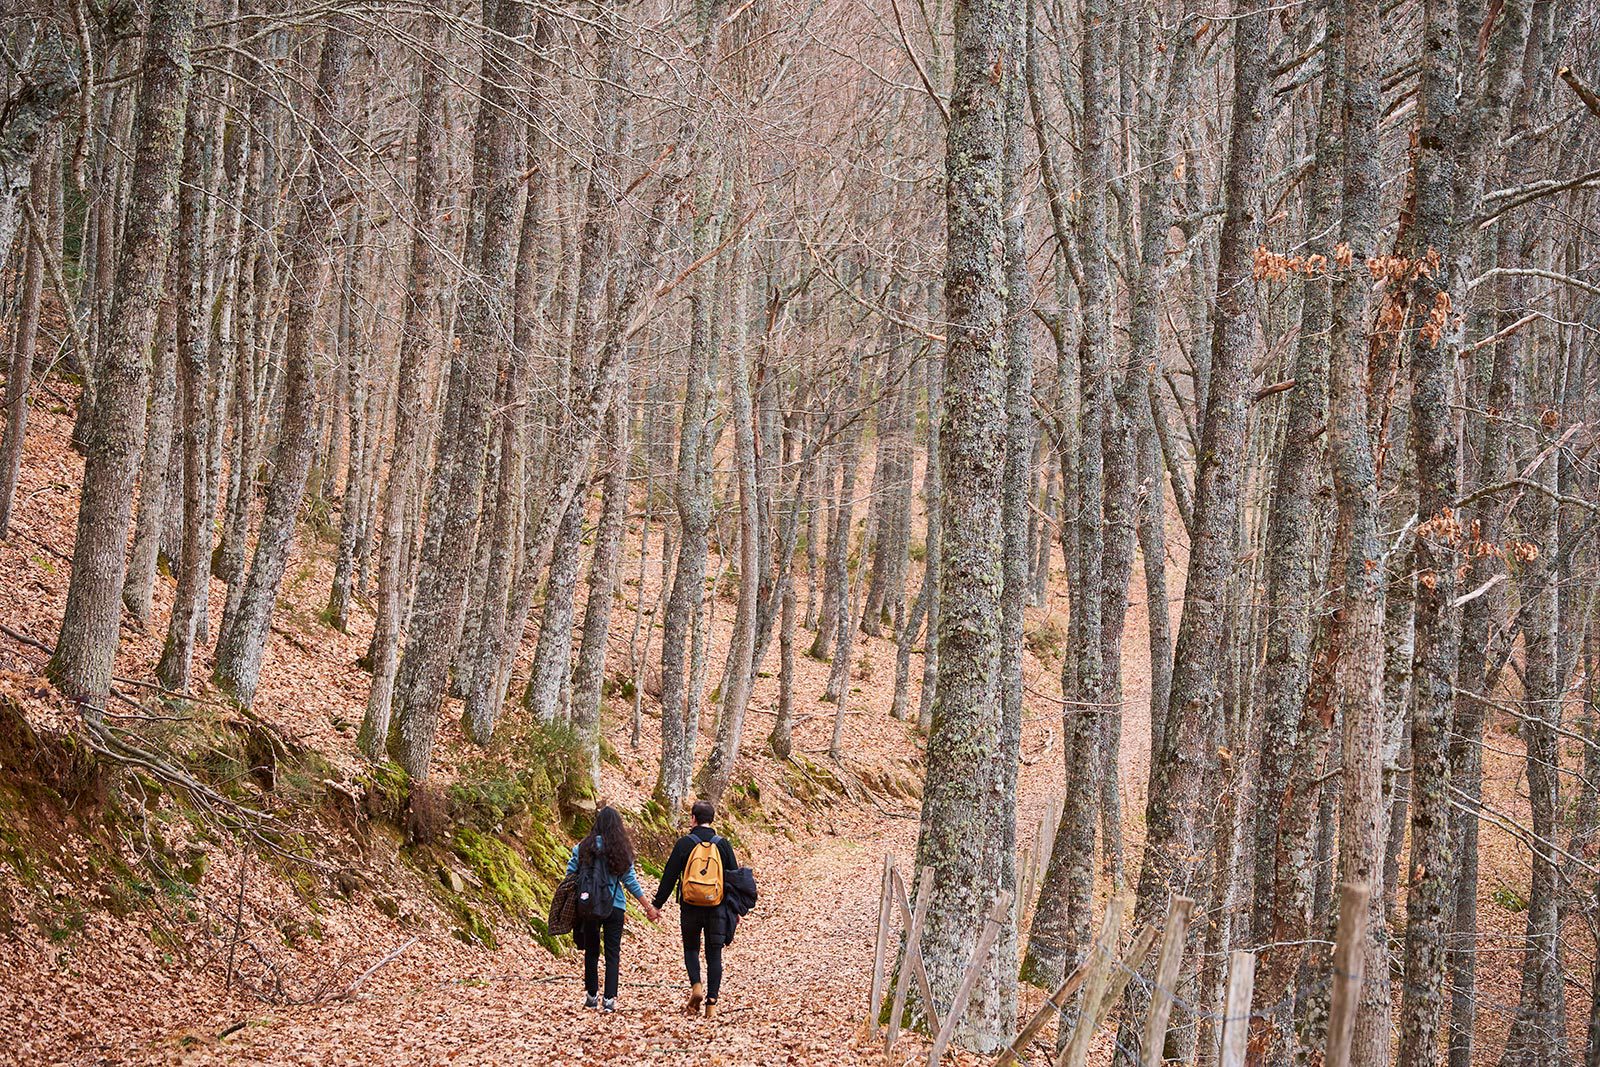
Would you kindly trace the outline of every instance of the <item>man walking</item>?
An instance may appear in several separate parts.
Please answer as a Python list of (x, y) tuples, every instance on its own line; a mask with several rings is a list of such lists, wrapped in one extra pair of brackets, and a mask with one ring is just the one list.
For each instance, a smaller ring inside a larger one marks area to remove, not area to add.
[[(723, 912), (724, 876), (738, 867), (731, 845), (713, 830), (714, 807), (709, 800), (699, 799), (692, 806), (693, 828), (677, 841), (667, 862), (653, 904), (659, 909), (675, 890), (679, 902), (685, 965), (692, 990), (685, 1010), (693, 1015), (703, 1008), (706, 1018), (715, 1017), (722, 976), (722, 951), (726, 938)], [(705, 983), (701, 978), (700, 951), (704, 939)]]

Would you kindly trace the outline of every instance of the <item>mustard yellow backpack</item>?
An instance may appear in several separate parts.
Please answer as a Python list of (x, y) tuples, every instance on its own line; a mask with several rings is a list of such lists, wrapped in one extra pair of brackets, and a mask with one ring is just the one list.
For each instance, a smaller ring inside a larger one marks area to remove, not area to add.
[(714, 908), (722, 903), (724, 891), (724, 870), (719, 846), (721, 838), (713, 837), (711, 841), (699, 842), (692, 849), (681, 878), (681, 901), (686, 904)]

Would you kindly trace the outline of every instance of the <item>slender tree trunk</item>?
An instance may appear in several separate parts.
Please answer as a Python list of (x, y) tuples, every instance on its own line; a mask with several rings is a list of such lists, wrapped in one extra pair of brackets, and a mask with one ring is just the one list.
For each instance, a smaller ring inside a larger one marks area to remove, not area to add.
[(1565, 694), (1558, 651), (1560, 623), (1555, 563), (1558, 536), (1557, 461), (1548, 458), (1536, 476), (1544, 488), (1525, 497), (1519, 507), (1524, 543), (1533, 545), (1538, 555), (1518, 568), (1517, 583), (1522, 592), (1526, 718), (1522, 724), (1526, 746), (1526, 772), (1532, 836), (1532, 873), (1526, 916), (1526, 936), (1519, 1003), (1500, 1063), (1504, 1067), (1529, 1067), (1567, 1062), (1565, 974), (1561, 956), (1562, 886), (1556, 851), (1560, 830), (1560, 753), (1557, 740)]
[(208, 593), (212, 537), (209, 470), (210, 432), (210, 302), (207, 298), (207, 279), (212, 267), (210, 249), (201, 222), (213, 193), (207, 176), (212, 172), (207, 143), (212, 121), (207, 107), (190, 106), (187, 123), (183, 183), (180, 200), (176, 277), (183, 306), (177, 325), (177, 369), (181, 387), (182, 521), (183, 533), (177, 573), (177, 587), (157, 676), (166, 688), (181, 692), (189, 687), (200, 605)]
[(85, 460), (72, 568), (60, 634), (46, 671), (53, 682), (92, 722), (99, 722), (108, 690), (118, 643), (126, 542), (133, 483), (143, 439), (147, 384), (146, 354), (155, 324), (158, 294), (167, 259), (189, 78), (196, 0), (153, 0), (145, 38), (126, 227), (118, 260), (112, 332), (95, 370), (96, 386), (81, 440)]
[[(27, 227), (20, 296), (5, 397), (6, 419), (3, 444), (0, 448), (0, 540), (7, 536), (23, 454), (45, 269), (44, 250), (48, 246), (49, 234), (36, 232), (31, 221)], [(59, 134), (52, 131), (32, 165), (30, 194), (47, 208), (43, 211), (35, 210), (33, 217), (42, 220), (49, 219), (50, 189), (60, 142)]]
[[(371, 649), (373, 679), (357, 745), (370, 760), (382, 757), (388, 733), (405, 593), (404, 555), (411, 538), (405, 515), (419, 464), (420, 429), (425, 401), (425, 369), (434, 342), (437, 257), (433, 245), (440, 184), (446, 174), (443, 147), (444, 97), (442, 72), (430, 61), (420, 66), (416, 127), (410, 249), (397, 375), (395, 422), (383, 502), (376, 613)], [(421, 39), (434, 42), (440, 35), (439, 21), (429, 14), (419, 18)]]
[(551, 723), (559, 716), (562, 694), (568, 682), (571, 659), (571, 641), (575, 615), (576, 583), (580, 566), (583, 522), (587, 493), (581, 490), (569, 506), (557, 534), (545, 587), (545, 601), (530, 679), (523, 701), (541, 723)]
[(349, 441), (340, 509), (340, 528), (334, 575), (324, 616), (335, 629), (346, 632), (349, 624), (349, 605), (355, 573), (359, 541), (363, 537), (366, 451), (368, 431), (367, 394), (370, 369), (366, 366), (367, 346), (362, 325), (357, 318), (358, 285), (356, 275), (362, 269), (364, 230), (362, 214), (358, 213), (350, 225), (341, 311), (348, 321), (342, 331), (345, 337), (345, 376), (347, 388), (344, 398)]
[[(1029, 606), (1043, 607), (1048, 599), (1054, 538), (1051, 534), (1061, 520), (1055, 507), (1058, 497), (1056, 490), (1058, 469), (1052, 456), (1053, 449), (1045, 436), (1039, 435), (1039, 455), (1037, 460), (1043, 487), (1033, 552), (1032, 588), (1030, 592)], [(1141, 473), (1141, 486), (1155, 485), (1159, 487), (1159, 479), (1154, 482), (1147, 482)]]
[(863, 565), (849, 579), (843, 591), (841, 610), (838, 616), (836, 649), (832, 660), (828, 685), (834, 692), (833, 702), (835, 706), (828, 756), (836, 762), (842, 763), (844, 723), (849, 712), (849, 676), (852, 652), (854, 626), (852, 621), (859, 616), (864, 584), (867, 576), (866, 569)]
[(923, 630), (923, 624), (928, 612), (930, 593), (924, 582), (914, 599), (908, 617), (897, 620), (895, 680), (890, 714), (896, 719), (904, 722), (909, 714), (910, 663), (912, 650)]
[(296, 519), (317, 444), (314, 414), (318, 403), (313, 352), (316, 310), (324, 291), (334, 225), (334, 201), (344, 180), (337, 170), (336, 138), (344, 123), (348, 91), (347, 78), (353, 52), (352, 23), (343, 15), (329, 18), (322, 46), (311, 131), (312, 146), (289, 237), (289, 272), (285, 290), (287, 325), (284, 353), (285, 373), (282, 423), (272, 457), (272, 475), (253, 558), (236, 614), (226, 621), (217, 645), (215, 682), (246, 708), (254, 699), (274, 608), (293, 542)]
[[(1454, 602), (1462, 530), (1454, 514), (1459, 485), (1458, 448), (1455, 431), (1452, 346), (1425, 330), (1438, 303), (1459, 280), (1429, 272), (1417, 274), (1410, 293), (1413, 336), (1408, 355), (1412, 385), (1411, 438), (1417, 482), (1419, 528), (1415, 543), (1417, 581), (1413, 697), (1411, 712), (1410, 846), (1398, 1063), (1430, 1067), (1438, 1062), (1449, 899), (1457, 872), (1452, 863), (1449, 749), (1462, 617)], [(1418, 95), (1419, 133), (1412, 178), (1417, 204), (1409, 253), (1413, 257), (1450, 250), (1454, 139), (1457, 122), (1456, 80), (1458, 68), (1456, 4), (1451, 0), (1428, 0), (1425, 4), (1421, 81)]]
[(796, 621), (797, 597), (792, 580), (783, 587), (779, 628), (780, 668), (779, 681), (779, 703), (777, 719), (768, 740), (771, 751), (779, 760), (789, 760), (792, 750), (793, 700), (795, 659), (794, 636)]
[[(123, 590), (123, 605), (142, 625), (149, 622), (170, 491), (171, 448), (177, 390), (173, 329), (177, 300), (171, 296), (160, 299), (151, 351), (152, 361), (149, 410), (145, 425), (143, 456), (139, 466), (139, 502), (135, 512), (133, 543)], [(174, 255), (169, 252), (165, 289), (170, 293), (177, 285)]]
[(1027, 261), (1026, 206), (1026, 99), (1024, 74), (1031, 37), (1024, 0), (1010, 0), (1008, 14), (1010, 25), (1004, 76), (1004, 144), (1002, 205), (1005, 252), (1005, 298), (1003, 339), (1006, 365), (1006, 438), (1001, 509), (1002, 579), (998, 683), (1001, 713), (997, 775), (998, 797), (989, 814), (1000, 825), (1000, 886), (1012, 895), (1012, 907), (996, 941), (999, 966), (991, 1010), (1008, 1034), (1018, 1011), (1017, 987), (1012, 969), (1018, 958), (1019, 917), (1026, 902), (1018, 900), (1017, 782), (1024, 714), (1024, 610), (1031, 586), (1029, 536), (1037, 434), (1033, 415), (1034, 359), (1032, 340), (1032, 279)]
[[(731, 780), (738, 758), (745, 716), (754, 682), (757, 612), (760, 578), (761, 527), (758, 506), (755, 410), (752, 403), (748, 354), (748, 301), (752, 253), (750, 237), (741, 234), (733, 251), (729, 385), (731, 400), (730, 417), (735, 429), (735, 458), (739, 513), (739, 591), (728, 656), (715, 744), (698, 779), (701, 795), (719, 803)], [(742, 159), (736, 180), (742, 189), (735, 200), (734, 216), (742, 216), (745, 176)]]
[(581, 640), (572, 678), (572, 719), (588, 760), (589, 786), (597, 797), (600, 789), (600, 765), (601, 707), (612, 606), (620, 563), (622, 539), (627, 518), (629, 453), (628, 422), (623, 404), (613, 403), (608, 416), (608, 462), (603, 491), (603, 502), (589, 574), (589, 589)]
[[(838, 621), (840, 611), (846, 611), (851, 579), (849, 569), (850, 544), (854, 525), (855, 493), (860, 454), (860, 431), (851, 429), (839, 446), (839, 495), (830, 510), (831, 521), (825, 565), (826, 573), (816, 635), (810, 652), (813, 658), (832, 661), (845, 644)], [(860, 349), (853, 349), (842, 403), (847, 408), (854, 408), (858, 395), (856, 384), (859, 377)], [(836, 699), (836, 688), (831, 673), (826, 699)]]
[[(1259, 243), (1263, 145), (1268, 123), (1266, 99), (1271, 79), (1267, 67), (1268, 11), (1258, 0), (1238, 0), (1234, 7), (1232, 119), (1224, 177), (1226, 211), (1220, 236), (1215, 318), (1195, 493), (1193, 534), (1171, 688), (1163, 750), (1152, 755), (1152, 784), (1146, 805), (1147, 838), (1140, 870), (1134, 926), (1154, 920), (1172, 892), (1194, 892), (1197, 825), (1206, 781), (1210, 778), (1221, 713), (1220, 652), (1228, 583), (1237, 558), (1237, 518), (1243, 482), (1249, 371), (1257, 320), (1253, 270), (1254, 252)], [(1137, 1053), (1140, 1039), (1126, 1021), (1119, 1032), (1119, 1063)]]
[(494, 35), (498, 42), (484, 49), (480, 79), (480, 106), (474, 140), (474, 196), (468, 223), (482, 234), (470, 242), (461, 311), (461, 336), (451, 359), (447, 406), (457, 410), (457, 427), (441, 440), (431, 480), (428, 536), (424, 543), (417, 588), (406, 630), (405, 649), (397, 673), (388, 752), (414, 780), (427, 777), (446, 687), (446, 673), (459, 636), (481, 507), (489, 408), (498, 362), (499, 340), (510, 333), (512, 284), (520, 214), (523, 149), (510, 76), (516, 53), (505, 50), (515, 41), (518, 54), (529, 27), (530, 8), (519, 0), (500, 0), (494, 11)]
[[(854, 631), (851, 594), (865, 568), (859, 566), (856, 577), (851, 574), (849, 564), (860, 453), (860, 434), (852, 429), (843, 445), (838, 502), (833, 510), (834, 524), (830, 533), (827, 565), (830, 572), (830, 583), (838, 590), (834, 610), (830, 611), (826, 597), (812, 654), (830, 661), (830, 670), (822, 700), (843, 704), (852, 655)], [(854, 408), (858, 399), (859, 351), (852, 351), (842, 402), (847, 410)]]
[(1365, 974), (1352, 1045), (1352, 1063), (1371, 1066), (1388, 1061), (1389, 980), (1381, 878), (1385, 842), (1382, 769), (1384, 637), (1386, 561), (1378, 541), (1377, 453), (1384, 443), (1370, 435), (1382, 416), (1374, 408), (1383, 403), (1378, 384), (1369, 378), (1369, 352), (1380, 353), (1399, 344), (1399, 336), (1381, 326), (1371, 338), (1367, 330), (1371, 278), (1361, 265), (1377, 254), (1379, 195), (1378, 125), (1381, 106), (1381, 16), (1377, 0), (1345, 0), (1344, 142), (1341, 232), (1355, 265), (1336, 274), (1333, 285), (1329, 381), (1329, 436), (1341, 539), (1334, 549), (1344, 558), (1342, 595), (1335, 616), (1330, 648), (1337, 720), (1342, 723), (1343, 761), (1339, 832), (1338, 876), (1341, 882), (1368, 886), (1370, 893)]
[(930, 357), (927, 370), (928, 378), (927, 396), (928, 422), (927, 458), (923, 489), (926, 529), (924, 571), (922, 585), (927, 605), (922, 674), (917, 721), (918, 728), (925, 734), (931, 729), (938, 675), (940, 591), (943, 551), (942, 441), (944, 364), (938, 357)]

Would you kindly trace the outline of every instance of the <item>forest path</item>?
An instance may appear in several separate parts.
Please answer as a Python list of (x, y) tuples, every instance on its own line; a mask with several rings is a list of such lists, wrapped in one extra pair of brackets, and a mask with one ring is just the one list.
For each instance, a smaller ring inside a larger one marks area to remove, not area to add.
[(686, 990), (676, 912), (670, 903), (658, 927), (631, 913), (627, 920), (618, 1013), (606, 1015), (582, 1009), (582, 954), (570, 951), (558, 959), (522, 939), (496, 953), (465, 955), (424, 939), (371, 977), (349, 1001), (314, 1006), (263, 1009), (229, 1037), (187, 1050), (181, 1063), (363, 1064), (711, 1064), (787, 1065), (881, 1063), (881, 1051), (866, 1055), (852, 1040), (863, 1019), (871, 970), (883, 849), (907, 855), (916, 831), (915, 817), (884, 817), (874, 838), (857, 831), (768, 847), (740, 860), (756, 869), (762, 897), (726, 952), (720, 1019), (687, 1018), (680, 1010)]

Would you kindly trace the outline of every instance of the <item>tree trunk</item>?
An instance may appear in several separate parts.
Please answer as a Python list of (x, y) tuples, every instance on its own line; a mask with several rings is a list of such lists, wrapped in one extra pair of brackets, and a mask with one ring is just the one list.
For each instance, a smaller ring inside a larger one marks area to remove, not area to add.
[[(516, 57), (497, 44), (484, 50), (480, 79), (480, 105), (474, 139), (474, 193), (468, 224), (482, 233), (475, 241), (470, 237), (460, 316), (461, 334), (451, 358), (446, 407), (457, 410), (457, 424), (440, 443), (431, 480), (427, 536), (420, 561), (418, 585), (406, 629), (405, 649), (397, 673), (394, 710), (388, 747), (391, 755), (415, 781), (427, 777), (446, 687), (446, 673), (459, 636), (480, 511), (490, 404), (501, 341), (512, 328), (511, 303), (523, 150), (510, 75)], [(528, 31), (530, 10), (521, 0), (501, 0), (494, 8), (494, 37), (499, 41), (520, 43)]]
[[(1544, 489), (1525, 495), (1518, 508), (1523, 543), (1533, 546), (1538, 555), (1517, 567), (1516, 580), (1521, 592), (1525, 665), (1523, 672), (1526, 712), (1522, 724), (1526, 747), (1526, 772), (1532, 836), (1532, 878), (1527, 900), (1525, 949), (1518, 1006), (1500, 1063), (1502, 1067), (1534, 1067), (1567, 1062), (1565, 976), (1561, 955), (1562, 879), (1556, 859), (1560, 829), (1560, 753), (1557, 741), (1566, 694), (1558, 653), (1560, 620), (1555, 565), (1558, 535), (1557, 462), (1548, 458), (1535, 476)], [(1549, 447), (1551, 439), (1529, 443)]]
[[(831, 662), (845, 644), (838, 621), (839, 614), (847, 610), (850, 584), (849, 559), (854, 522), (855, 494), (860, 454), (860, 432), (851, 428), (839, 446), (839, 493), (829, 510), (831, 521), (825, 565), (826, 572), (816, 634), (810, 652), (813, 658)], [(859, 347), (853, 346), (842, 403), (845, 408), (853, 408), (857, 401), (860, 358)], [(835, 684), (830, 673), (827, 700), (836, 698)]]
[(208, 593), (212, 532), (208, 462), (210, 447), (210, 308), (206, 284), (212, 266), (202, 218), (213, 195), (208, 176), (211, 171), (208, 147), (211, 119), (209, 108), (190, 106), (186, 129), (184, 172), (179, 210), (179, 242), (176, 250), (178, 293), (183, 303), (177, 326), (177, 356), (181, 403), (182, 502), (183, 530), (175, 595), (157, 677), (166, 688), (181, 692), (189, 687), (200, 605)]
[[(752, 253), (750, 237), (741, 235), (734, 247), (730, 302), (729, 387), (731, 396), (730, 417), (735, 429), (735, 458), (739, 514), (739, 592), (730, 643), (715, 744), (699, 776), (700, 794), (718, 803), (730, 782), (737, 763), (745, 716), (754, 682), (757, 611), (760, 580), (761, 527), (758, 512), (756, 429), (751, 393), (748, 351), (748, 301)], [(745, 176), (742, 159), (736, 180), (741, 187), (732, 213), (742, 216)]]
[(612, 606), (620, 562), (622, 538), (627, 517), (629, 449), (627, 436), (628, 422), (622, 404), (613, 403), (608, 416), (608, 463), (603, 492), (603, 503), (589, 575), (589, 591), (580, 646), (572, 678), (572, 719), (588, 760), (589, 784), (595, 796), (600, 796), (600, 767), (601, 703), (604, 692), (605, 668)]
[(779, 628), (780, 665), (779, 684), (779, 703), (777, 719), (767, 742), (774, 756), (781, 760), (789, 760), (792, 750), (793, 700), (795, 658), (794, 635), (796, 621), (797, 597), (792, 580), (783, 587)]
[[(947, 136), (947, 247), (945, 298), (948, 337), (944, 377), (944, 411), (940, 445), (944, 559), (939, 587), (940, 674), (927, 753), (927, 770), (917, 854), (918, 864), (934, 870), (933, 895), (920, 945), (936, 998), (948, 1004), (1001, 883), (1003, 832), (987, 808), (1003, 777), (1003, 723), (999, 685), (1000, 604), (1003, 587), (1002, 490), (1005, 466), (1006, 351), (1004, 346), (1006, 265), (1002, 215), (1005, 104), (1005, 54), (1012, 37), (1006, 0), (958, 0), (954, 12), (954, 79)], [(1010, 962), (996, 959), (988, 965), (955, 1035), (962, 1046), (985, 1054), (999, 1050), (1015, 1022), (1000, 1015), (999, 985), (1010, 981)]]
[(995, 942), (999, 966), (990, 1010), (1001, 1022), (1003, 1035), (1011, 1030), (1018, 1008), (1017, 986), (1012, 969), (1018, 958), (1018, 919), (1026, 902), (1018, 900), (1017, 782), (1024, 714), (1024, 612), (1031, 586), (1029, 532), (1034, 476), (1033, 463), (1037, 450), (1033, 410), (1034, 368), (1032, 321), (1033, 284), (1027, 260), (1026, 209), (1026, 101), (1024, 73), (1031, 36), (1024, 0), (1010, 0), (1004, 83), (1003, 233), (1005, 245), (1005, 297), (1003, 341), (1006, 364), (1006, 435), (1001, 508), (1002, 579), (998, 684), (1001, 712), (997, 774), (998, 796), (988, 815), (1000, 825), (1000, 886), (1012, 896), (1012, 907)]
[[(62, 27), (53, 19), (40, 19), (36, 24), (37, 37), (30, 44), (28, 69), (18, 71), (8, 55), (8, 97), (0, 111), (0, 246), (8, 255), (25, 214), (24, 203), (35, 175), (34, 163), (47, 132), (79, 88), (81, 61), (68, 50)], [(164, 38), (151, 38), (163, 44)]]
[(366, 365), (368, 351), (363, 324), (358, 321), (357, 302), (360, 298), (356, 276), (362, 269), (364, 230), (362, 215), (358, 212), (350, 225), (341, 312), (347, 321), (343, 328), (346, 395), (334, 402), (344, 401), (349, 439), (343, 489), (340, 500), (340, 529), (334, 574), (324, 615), (328, 622), (340, 632), (348, 632), (350, 602), (360, 542), (364, 534), (366, 488), (364, 478), (368, 434), (367, 399), (371, 369)]
[(927, 457), (923, 488), (926, 529), (924, 569), (922, 588), (927, 604), (925, 637), (923, 645), (923, 669), (920, 689), (917, 726), (925, 735), (931, 728), (938, 676), (940, 591), (943, 550), (942, 442), (944, 361), (931, 356), (927, 364), (927, 416), (928, 420)]
[[(831, 612), (826, 595), (812, 652), (814, 657), (828, 659), (830, 669), (822, 700), (841, 704), (848, 684), (854, 630), (851, 597), (852, 589), (857, 588), (864, 566), (858, 566), (857, 575), (852, 575), (849, 564), (860, 453), (860, 433), (848, 429), (840, 464), (839, 496), (833, 512), (834, 524), (830, 533), (828, 554), (829, 584), (838, 590)], [(852, 349), (842, 401), (846, 410), (854, 409), (858, 401), (859, 349)]]
[(523, 701), (539, 722), (548, 724), (555, 721), (561, 709), (561, 696), (568, 682), (571, 658), (571, 642), (575, 613), (576, 582), (580, 566), (583, 522), (587, 493), (581, 490), (569, 506), (558, 532), (546, 581), (544, 606), (530, 679)]
[[(395, 419), (387, 481), (384, 489), (375, 622), (371, 648), (373, 679), (357, 745), (370, 760), (382, 757), (388, 733), (405, 591), (404, 551), (413, 539), (406, 521), (407, 503), (413, 489), (419, 462), (420, 431), (425, 401), (425, 368), (434, 342), (437, 258), (433, 241), (446, 163), (443, 151), (444, 96), (442, 72), (432, 62), (422, 62), (419, 74), (411, 227), (412, 236), (400, 340)], [(441, 33), (439, 19), (430, 15), (420, 16), (419, 34), (424, 42), (436, 41)]]
[[(1336, 716), (1342, 725), (1343, 765), (1339, 825), (1338, 880), (1370, 888), (1365, 974), (1355, 1025), (1351, 1063), (1368, 1067), (1387, 1062), (1389, 1047), (1389, 980), (1381, 878), (1385, 843), (1382, 767), (1383, 739), (1383, 648), (1387, 563), (1378, 541), (1377, 455), (1385, 442), (1372, 436), (1372, 427), (1386, 420), (1377, 409), (1384, 402), (1380, 384), (1369, 377), (1369, 351), (1376, 357), (1400, 343), (1392, 328), (1380, 325), (1368, 336), (1370, 278), (1363, 265), (1377, 255), (1380, 197), (1378, 126), (1382, 101), (1380, 55), (1382, 24), (1377, 0), (1345, 0), (1344, 143), (1341, 231), (1354, 265), (1336, 272), (1333, 285), (1329, 380), (1329, 433), (1339, 535), (1334, 550), (1343, 562), (1343, 583), (1330, 641)], [(1400, 299), (1399, 294), (1386, 289), (1384, 300)]]
[[(1221, 712), (1220, 655), (1227, 589), (1237, 556), (1237, 518), (1243, 482), (1249, 374), (1257, 321), (1253, 268), (1254, 252), (1259, 243), (1263, 145), (1268, 123), (1266, 99), (1271, 80), (1267, 65), (1268, 11), (1258, 0), (1238, 0), (1234, 7), (1232, 118), (1224, 177), (1226, 210), (1219, 241), (1215, 318), (1193, 510), (1193, 534), (1171, 688), (1163, 750), (1152, 755), (1152, 783), (1147, 802), (1147, 837), (1140, 869), (1134, 927), (1155, 919), (1171, 893), (1194, 892), (1197, 824), (1207, 779), (1212, 775)], [(1139, 1038), (1125, 1022), (1118, 1037), (1122, 1058), (1137, 1055)]]
[(112, 332), (96, 368), (96, 386), (81, 442), (85, 459), (72, 568), (59, 639), (46, 671), (53, 682), (92, 722), (100, 721), (118, 646), (125, 550), (133, 483), (143, 442), (147, 371), (146, 364), (168, 252), (190, 70), (190, 53), (195, 17), (195, 0), (153, 0), (146, 33), (126, 226), (118, 259)]
[(343, 126), (348, 92), (347, 76), (353, 54), (352, 23), (343, 15), (330, 17), (322, 45), (311, 130), (312, 146), (289, 237), (289, 272), (285, 288), (287, 328), (284, 352), (283, 420), (272, 455), (272, 475), (250, 568), (235, 616), (226, 618), (218, 640), (214, 681), (246, 708), (254, 699), (274, 608), (293, 542), (296, 519), (317, 445), (315, 411), (318, 402), (314, 358), (315, 313), (325, 288), (334, 224), (334, 203), (344, 179), (337, 171), (337, 137)]
[[(1417, 483), (1419, 529), (1415, 540), (1416, 608), (1411, 719), (1410, 846), (1398, 1063), (1430, 1067), (1438, 1062), (1448, 908), (1453, 882), (1461, 870), (1451, 863), (1450, 761), (1452, 714), (1459, 656), (1460, 610), (1454, 605), (1461, 531), (1454, 513), (1460, 475), (1455, 427), (1453, 347), (1436, 334), (1428, 341), (1423, 331), (1441, 297), (1447, 301), (1458, 280), (1430, 272), (1417, 275), (1410, 296), (1414, 332), (1407, 359), (1411, 369), (1411, 439)], [(1419, 134), (1411, 176), (1417, 205), (1408, 254), (1416, 258), (1432, 250), (1447, 253), (1457, 239), (1452, 227), (1453, 140), (1457, 123), (1457, 18), (1454, 0), (1426, 0), (1418, 109)]]
[[(30, 220), (26, 233), (20, 296), (5, 397), (6, 419), (3, 444), (0, 448), (0, 541), (7, 536), (23, 454), (45, 271), (44, 251), (48, 246), (49, 234), (37, 232)], [(29, 194), (47, 207), (44, 211), (35, 210), (33, 217), (42, 221), (50, 218), (49, 201), (50, 186), (60, 142), (59, 134), (51, 133), (33, 162)]]
[[(149, 408), (145, 426), (143, 455), (139, 467), (139, 503), (134, 515), (134, 537), (123, 593), (123, 604), (139, 623), (148, 624), (171, 489), (171, 448), (177, 389), (173, 332), (176, 298), (161, 298), (151, 348), (152, 363)], [(170, 293), (176, 285), (175, 260), (170, 252), (164, 288)]]

